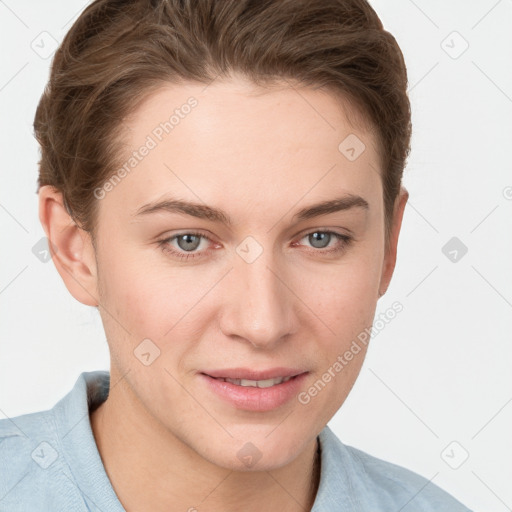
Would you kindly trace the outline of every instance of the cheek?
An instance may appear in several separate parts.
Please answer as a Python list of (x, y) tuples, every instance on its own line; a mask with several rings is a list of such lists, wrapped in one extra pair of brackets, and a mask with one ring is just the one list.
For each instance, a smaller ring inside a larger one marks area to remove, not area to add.
[(145, 338), (157, 341), (161, 334), (160, 320), (165, 305), (169, 314), (169, 307), (176, 306), (176, 301), (169, 299), (173, 296), (171, 289), (167, 298), (160, 296), (163, 292), (161, 287), (156, 286), (158, 277), (144, 261), (125, 249), (121, 249), (122, 245), (112, 238), (103, 252), (99, 268), (99, 272), (102, 294), (99, 300), (105, 309), (101, 313), (106, 334), (112, 351), (120, 355), (124, 352), (131, 354), (133, 349)]
[(333, 414), (346, 398), (359, 373), (364, 360), (370, 338), (368, 333), (374, 319), (381, 266), (379, 246), (368, 245), (340, 260), (340, 265), (329, 265), (319, 272), (302, 274), (298, 295), (305, 298), (305, 302), (310, 306), (312, 313), (302, 320), (306, 331), (316, 324), (317, 328), (313, 349), (318, 362), (316, 369), (315, 379), (321, 379), (324, 374), (329, 383), (323, 389), (321, 381), (312, 391), (313, 395), (316, 389), (322, 390), (312, 407), (318, 408), (323, 416), (326, 411)]
[(138, 338), (149, 338), (158, 343), (166, 336), (174, 336), (179, 329), (181, 323), (186, 324), (184, 315), (199, 299), (198, 293), (191, 290), (191, 286), (181, 283), (181, 280), (167, 276), (155, 275), (149, 271), (145, 273), (133, 268), (126, 268), (126, 274), (119, 273), (112, 285), (112, 292), (116, 298), (113, 306), (117, 316), (134, 336)]
[(323, 426), (336, 412), (344, 402), (355, 382), (363, 364), (370, 338), (368, 333), (375, 314), (379, 272), (370, 268), (372, 258), (365, 257), (361, 254), (359, 260), (331, 269), (328, 275), (303, 276), (301, 283), (301, 296), (308, 297), (312, 304), (311, 309), (313, 313), (303, 320), (305, 329), (311, 329), (312, 324), (317, 326), (317, 334), (314, 338), (314, 346), (310, 347), (316, 358), (315, 372), (299, 400), (300, 407), (308, 411), (319, 427)]
[[(145, 347), (158, 356), (151, 365), (152, 371), (147, 374), (153, 374), (162, 368), (182, 367), (189, 359), (190, 353), (196, 350), (198, 341), (204, 337), (204, 330), (212, 317), (212, 313), (219, 305), (219, 298), (213, 305), (207, 293), (220, 278), (213, 271), (200, 273), (184, 268), (173, 268), (169, 265), (155, 264), (147, 264), (148, 258), (125, 258), (120, 265), (113, 266), (106, 285), (111, 299), (106, 307), (110, 310), (117, 321), (106, 318), (105, 329), (109, 337), (112, 354), (120, 367), (133, 369), (143, 379), (144, 369), (133, 356)], [(149, 339), (153, 344), (143, 341)]]
[(316, 267), (314, 272), (310, 269), (301, 269), (300, 275), (295, 276), (298, 294), (320, 318), (324, 319), (328, 325), (332, 325), (334, 331), (338, 334), (350, 334), (350, 327), (356, 328), (371, 323), (375, 309), (381, 271), (381, 262), (378, 255), (378, 251), (355, 251), (336, 264)]
[[(154, 331), (156, 319), (163, 315), (170, 315), (174, 309), (181, 308), (183, 295), (191, 288), (181, 282), (179, 270), (172, 270), (168, 267), (162, 266), (162, 261), (155, 261), (154, 254), (157, 249), (149, 247), (144, 250), (134, 247), (127, 243), (113, 237), (105, 245), (100, 270), (104, 299), (110, 306), (115, 317), (127, 327), (130, 326), (139, 333), (147, 334), (151, 330), (153, 335), (157, 335), (158, 331)], [(172, 321), (172, 317), (168, 316), (168, 322)]]

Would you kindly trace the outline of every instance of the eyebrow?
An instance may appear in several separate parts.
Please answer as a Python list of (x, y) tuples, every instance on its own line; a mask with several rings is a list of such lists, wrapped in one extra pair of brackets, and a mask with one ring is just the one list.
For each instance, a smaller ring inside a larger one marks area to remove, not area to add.
[[(156, 202), (152, 202), (144, 205), (137, 210), (134, 215), (136, 217), (162, 212), (173, 213), (182, 213), (194, 217), (224, 224), (231, 227), (234, 223), (227, 213), (220, 209), (202, 204), (173, 198), (167, 198)], [(332, 213), (358, 208), (365, 210), (369, 210), (369, 203), (363, 198), (359, 196), (350, 194), (341, 197), (317, 203), (301, 209), (293, 216), (293, 220), (297, 222)]]

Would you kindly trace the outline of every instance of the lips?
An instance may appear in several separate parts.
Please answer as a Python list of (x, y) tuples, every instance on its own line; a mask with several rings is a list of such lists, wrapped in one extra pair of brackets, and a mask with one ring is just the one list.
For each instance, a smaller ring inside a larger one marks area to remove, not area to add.
[[(275, 368), (267, 370), (258, 371), (243, 369), (234, 369), (204, 372), (197, 373), (201, 383), (205, 385), (207, 390), (219, 399), (239, 409), (256, 412), (264, 412), (276, 409), (290, 402), (302, 389), (309, 372), (287, 368)], [(224, 376), (231, 375), (258, 377), (250, 379), (238, 379)], [(278, 377), (262, 378), (269, 375), (276, 375)], [(275, 379), (281, 382), (274, 385)], [(282, 374), (288, 374), (285, 378)]]

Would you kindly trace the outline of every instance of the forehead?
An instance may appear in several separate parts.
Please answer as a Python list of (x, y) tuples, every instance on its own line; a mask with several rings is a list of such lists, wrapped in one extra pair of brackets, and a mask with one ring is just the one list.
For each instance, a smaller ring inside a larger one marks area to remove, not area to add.
[(218, 80), (209, 85), (193, 83), (167, 84), (150, 94), (126, 120), (124, 137), (125, 152), (121, 159), (127, 172), (104, 202), (130, 216), (143, 204), (169, 193), (182, 198), (222, 207), (229, 210), (234, 217), (243, 210), (262, 211), (271, 204), (293, 205), (309, 199), (328, 198), (337, 192), (379, 197), (381, 193), (378, 152), (374, 135), (352, 121), (357, 118), (339, 98), (325, 91), (283, 84), (278, 87), (260, 88), (242, 79)]

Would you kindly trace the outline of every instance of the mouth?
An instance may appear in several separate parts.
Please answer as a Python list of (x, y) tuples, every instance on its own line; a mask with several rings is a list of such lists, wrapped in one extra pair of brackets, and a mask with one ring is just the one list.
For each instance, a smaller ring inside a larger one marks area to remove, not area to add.
[(202, 372), (198, 374), (206, 384), (209, 391), (222, 400), (229, 403), (237, 409), (259, 412), (269, 411), (280, 407), (287, 403), (298, 394), (309, 371), (285, 368), (276, 368), (259, 372), (247, 369), (234, 369)]
[(241, 379), (219, 378), (215, 379), (221, 381), (228, 382), (235, 385), (245, 387), (250, 387), (267, 388), (281, 384), (288, 381), (294, 377), (289, 376), (285, 377), (278, 377), (269, 379), (259, 380)]

